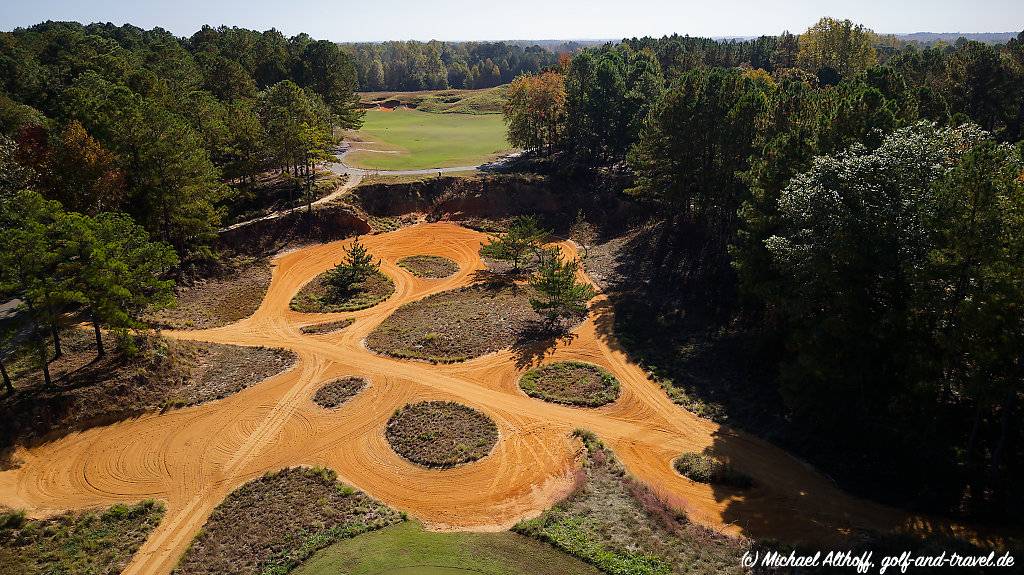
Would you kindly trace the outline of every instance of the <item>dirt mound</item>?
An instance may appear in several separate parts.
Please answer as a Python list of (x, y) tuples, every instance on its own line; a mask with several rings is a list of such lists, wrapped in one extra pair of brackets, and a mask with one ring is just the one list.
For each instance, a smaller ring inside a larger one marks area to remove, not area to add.
[(243, 226), (230, 228), (221, 232), (218, 238), (219, 246), (234, 253), (262, 256), (281, 251), (289, 247), (305, 245), (316, 242), (325, 242), (368, 233), (372, 230), (369, 225), (359, 213), (351, 207), (340, 203), (333, 203), (314, 210), (310, 213), (303, 209), (297, 210), (280, 217), (259, 220)]

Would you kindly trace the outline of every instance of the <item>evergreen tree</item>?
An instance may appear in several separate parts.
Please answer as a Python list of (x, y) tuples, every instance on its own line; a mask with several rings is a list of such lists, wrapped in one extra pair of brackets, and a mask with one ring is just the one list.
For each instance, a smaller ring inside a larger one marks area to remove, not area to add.
[(6, 198), (0, 197), (0, 229), (5, 230), (0, 236), (0, 294), (23, 300), (31, 322), (33, 340), (37, 351), (37, 360), (47, 387), (52, 385), (48, 366), (49, 360), (46, 342), (47, 329), (53, 338), (56, 356), (60, 356), (60, 342), (57, 323), (62, 306), (73, 299), (68, 279), (60, 275), (60, 256), (55, 239), (53, 222), (62, 212), (59, 202), (47, 200), (37, 193), (25, 190)]
[(499, 236), (489, 238), (488, 243), (482, 246), (480, 253), (484, 256), (499, 260), (512, 262), (514, 272), (518, 272), (525, 257), (538, 249), (548, 234), (540, 225), (536, 217), (529, 214), (529, 216), (520, 216), (512, 220), (506, 232)]
[(379, 270), (380, 262), (374, 262), (373, 258), (357, 236), (350, 247), (343, 250), (344, 254), (342, 261), (326, 275), (325, 281), (333, 298), (342, 298), (350, 294), (357, 284), (364, 281)]
[(530, 303), (533, 309), (546, 317), (551, 326), (564, 319), (581, 316), (586, 313), (587, 303), (595, 294), (593, 287), (577, 279), (579, 264), (578, 260), (563, 261), (560, 248), (556, 248), (545, 253), (537, 272), (530, 280), (530, 284), (541, 296), (537, 298), (531, 298)]
[(55, 223), (62, 241), (62, 275), (68, 277), (77, 301), (86, 307), (93, 325), (98, 355), (105, 354), (101, 327), (134, 328), (141, 326), (138, 315), (149, 306), (162, 307), (173, 302), (173, 280), (163, 278), (178, 262), (178, 258), (168, 244), (150, 242), (148, 233), (124, 214), (105, 213), (93, 218), (73, 213), (63, 213)]

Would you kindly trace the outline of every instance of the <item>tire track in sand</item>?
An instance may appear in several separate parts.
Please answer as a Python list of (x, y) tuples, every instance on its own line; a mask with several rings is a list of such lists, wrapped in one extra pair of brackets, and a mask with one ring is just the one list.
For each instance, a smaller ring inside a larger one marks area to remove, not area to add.
[[(330, 466), (348, 483), (436, 528), (497, 530), (541, 512), (570, 490), (580, 445), (568, 437), (574, 428), (592, 429), (615, 451), (631, 474), (698, 521), (726, 532), (828, 543), (853, 528), (888, 529), (903, 526), (920, 531), (960, 528), (850, 497), (797, 459), (766, 442), (697, 417), (673, 404), (659, 387), (626, 357), (609, 334), (613, 315), (603, 295), (591, 302), (591, 316), (568, 338), (546, 352), (543, 360), (580, 359), (609, 369), (622, 383), (618, 401), (593, 410), (550, 404), (528, 397), (515, 385), (521, 372), (514, 351), (504, 350), (458, 364), (440, 366), (374, 355), (362, 345), (366, 334), (404, 303), (471, 283), (473, 272), (483, 267), (477, 252), (484, 235), (449, 223), (419, 225), (363, 239), (396, 285), (394, 296), (372, 308), (352, 313), (306, 314), (290, 311), (289, 301), (302, 285), (340, 261), (346, 241), (313, 246), (277, 257), (269, 290), (254, 315), (232, 325), (201, 331), (164, 333), (170, 337), (242, 345), (284, 347), (300, 356), (296, 368), (219, 401), (160, 415), (151, 415), (79, 433), (15, 454), (22, 466), (0, 473), (0, 504), (26, 508), (33, 515), (153, 497), (166, 501), (167, 514), (124, 572), (150, 575), (170, 572), (214, 507), (233, 489), (257, 476), (290, 465), (306, 464)], [(407, 402), (448, 398), (485, 412), (498, 424), (500, 439), (490, 455), (474, 463), (450, 469), (432, 470), (415, 466), (393, 453), (383, 436), (390, 413)], [(738, 468), (756, 478), (756, 487), (746, 492), (722, 491), (686, 480), (671, 468), (672, 459), (681, 452), (710, 447), (728, 456)], [(336, 411), (322, 410), (309, 401), (319, 385), (343, 374), (365, 376), (372, 384)], [(461, 271), (448, 279), (418, 279), (394, 264), (398, 258), (419, 254), (440, 255), (458, 262)], [(342, 318), (354, 318), (352, 325), (331, 335), (302, 335), (299, 326)], [(565, 242), (563, 249), (572, 256), (575, 246)]]

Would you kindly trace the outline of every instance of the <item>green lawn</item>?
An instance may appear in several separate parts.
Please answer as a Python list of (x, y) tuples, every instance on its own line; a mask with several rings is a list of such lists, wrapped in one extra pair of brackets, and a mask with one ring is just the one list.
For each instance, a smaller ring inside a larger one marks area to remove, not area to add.
[(354, 167), (385, 170), (403, 170), (461, 166), (475, 166), (493, 159), (499, 154), (511, 150), (505, 138), (505, 128), (501, 114), (481, 114), (430, 113), (407, 109), (384, 111), (370, 109), (366, 113), (363, 126), (355, 135), (354, 149), (346, 157), (346, 163)]
[(595, 568), (555, 549), (549, 545), (510, 532), (492, 533), (477, 533), (455, 532), (441, 533), (425, 531), (419, 523), (410, 521), (342, 541), (322, 550), (293, 572), (297, 575), (464, 575), (468, 573), (492, 575), (600, 575)]

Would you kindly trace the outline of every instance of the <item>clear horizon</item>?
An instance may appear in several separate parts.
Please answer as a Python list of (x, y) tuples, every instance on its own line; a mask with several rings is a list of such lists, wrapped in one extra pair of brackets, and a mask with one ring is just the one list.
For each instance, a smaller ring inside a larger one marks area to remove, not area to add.
[(943, 33), (1004, 33), (1024, 30), (1024, 3), (1017, 0), (962, 1), (956, 0), (910, 0), (900, 3), (876, 0), (856, 2), (797, 0), (768, 6), (755, 0), (725, 0), (711, 7), (702, 2), (659, 0), (637, 0), (623, 10), (621, 2), (606, 0), (560, 2), (521, 0), (513, 12), (504, 4), (484, 4), (453, 0), (440, 0), (432, 3), (396, 1), (389, 5), (317, 0), (299, 0), (286, 6), (264, 0), (216, 2), (185, 0), (145, 4), (116, 0), (100, 0), (84, 3), (68, 0), (42, 0), (5, 6), (0, 12), (0, 28), (7, 31), (51, 20), (132, 24), (147, 29), (159, 26), (179, 36), (189, 36), (206, 24), (216, 27), (221, 25), (263, 30), (274, 28), (289, 36), (305, 32), (316, 38), (342, 42), (375, 42), (391, 40), (499, 41), (505, 40), (613, 40), (621, 38), (677, 34), (708, 37), (752, 37), (804, 30), (823, 16), (850, 19), (880, 33), (907, 34), (922, 32)]

